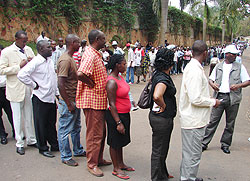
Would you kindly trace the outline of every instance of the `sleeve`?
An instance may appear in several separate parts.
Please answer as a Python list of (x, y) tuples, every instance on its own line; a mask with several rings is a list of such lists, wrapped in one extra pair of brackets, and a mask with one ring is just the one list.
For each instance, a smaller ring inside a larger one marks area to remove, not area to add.
[(18, 79), (23, 83), (28, 86), (34, 89), (36, 86), (36, 85), (35, 81), (32, 80), (31, 75), (35, 70), (36, 68), (36, 60), (33, 60), (28, 63), (21, 69), (17, 75)]
[(201, 71), (191, 71), (186, 74), (185, 80), (185, 85), (187, 92), (187, 94), (192, 105), (199, 107), (207, 107), (214, 106), (215, 104), (215, 100), (208, 97), (203, 96), (202, 91), (202, 76), (203, 76)]
[(68, 74), (70, 66), (70, 62), (65, 60), (59, 60), (58, 62), (57, 69), (57, 73), (58, 77), (68, 77)]
[(216, 75), (216, 70), (217, 66), (215, 66), (210, 76), (209, 77), (210, 80), (215, 81)]
[(13, 66), (9, 66), (9, 59), (7, 55), (10, 54), (6, 51), (4, 49), (1, 53), (0, 60), (0, 74), (3, 75), (15, 75), (19, 72), (20, 68), (19, 64)]
[(248, 73), (244, 65), (242, 63), (241, 65), (241, 75), (240, 73), (241, 81), (244, 82), (250, 80), (249, 74)]
[(85, 57), (87, 56), (83, 57), (82, 56), (81, 64), (78, 70), (79, 71), (83, 73), (88, 76), (92, 75), (93, 74), (94, 62), (94, 57), (92, 56)]
[(145, 56), (145, 53), (143, 49), (141, 52), (141, 56)]

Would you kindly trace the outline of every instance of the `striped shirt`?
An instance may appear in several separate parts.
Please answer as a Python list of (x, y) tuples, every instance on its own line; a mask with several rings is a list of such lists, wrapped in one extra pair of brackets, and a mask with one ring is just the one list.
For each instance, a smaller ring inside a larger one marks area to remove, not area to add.
[(82, 56), (81, 64), (78, 70), (79, 71), (92, 78), (92, 79), (95, 83), (95, 84), (94, 88), (90, 88), (84, 83), (80, 81), (78, 81), (77, 91), (76, 96), (76, 105), (78, 108), (82, 108), (84, 109), (89, 108), (97, 110), (103, 110), (107, 108), (107, 95), (105, 87), (106, 86), (107, 74), (105, 67), (102, 60), (102, 56), (100, 52), (99, 52), (95, 49), (93, 47), (89, 46), (84, 52)]

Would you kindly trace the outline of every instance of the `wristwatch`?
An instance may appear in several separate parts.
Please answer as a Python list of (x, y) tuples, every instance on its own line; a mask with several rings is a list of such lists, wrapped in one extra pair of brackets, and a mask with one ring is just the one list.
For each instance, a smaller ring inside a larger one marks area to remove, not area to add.
[(122, 123), (120, 119), (116, 124), (117, 124), (117, 126)]

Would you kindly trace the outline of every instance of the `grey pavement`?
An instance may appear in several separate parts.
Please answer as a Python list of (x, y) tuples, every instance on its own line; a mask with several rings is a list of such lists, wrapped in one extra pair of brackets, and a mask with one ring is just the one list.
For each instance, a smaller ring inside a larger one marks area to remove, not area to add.
[[(61, 163), (59, 152), (55, 153), (56, 158), (47, 158), (39, 154), (37, 149), (33, 148), (26, 148), (26, 154), (21, 156), (16, 153), (15, 140), (9, 136), (7, 145), (0, 145), (0, 181), (11, 181), (15, 180), (22, 181), (55, 181), (59, 180), (64, 181), (94, 181), (99, 180), (107, 181), (120, 180), (111, 174), (113, 168), (110, 166), (102, 167), (105, 176), (101, 178), (97, 178), (88, 173), (86, 166), (86, 158), (76, 158), (75, 160), (79, 162), (79, 166), (73, 168)], [(236, 122), (232, 146), (230, 148), (232, 153), (228, 155), (223, 153), (220, 149), (220, 137), (223, 131), (225, 124), (224, 115), (214, 137), (207, 150), (203, 153), (198, 176), (210, 181), (250, 181), (250, 143), (247, 138), (250, 137), (250, 88), (248, 87), (243, 90), (243, 96)], [(131, 113), (132, 122), (131, 125), (131, 143), (124, 148), (124, 159), (126, 164), (135, 168), (135, 172), (128, 172), (131, 181), (149, 181), (150, 179), (151, 134), (152, 134), (148, 119), (148, 110), (140, 109)], [(167, 161), (169, 173), (175, 177), (170, 181), (175, 181), (179, 180), (179, 170), (181, 159), (181, 138), (179, 118), (178, 113), (174, 121), (174, 128), (171, 139), (171, 143)], [(144, 87), (146, 83), (143, 82), (138, 85), (137, 84), (131, 85), (131, 91), (135, 100), (138, 100), (141, 91)], [(250, 48), (244, 52), (243, 63), (250, 74)], [(85, 126), (84, 117), (82, 113), (82, 123), (81, 142), (85, 146)], [(171, 76), (176, 84), (177, 90), (180, 90), (182, 75)], [(11, 135), (10, 126), (6, 119), (6, 115), (4, 115), (4, 121), (7, 132)], [(106, 144), (105, 148), (104, 159), (110, 159), (108, 146)], [(209, 66), (206, 65), (205, 70), (208, 75)], [(177, 101), (179, 98), (179, 91), (177, 93)]]

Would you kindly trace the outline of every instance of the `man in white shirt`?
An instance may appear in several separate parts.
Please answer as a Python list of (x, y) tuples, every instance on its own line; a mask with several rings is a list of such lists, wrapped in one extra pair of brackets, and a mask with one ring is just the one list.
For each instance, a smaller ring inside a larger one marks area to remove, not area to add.
[(134, 53), (131, 47), (130, 48), (130, 43), (127, 43), (126, 46), (128, 50), (127, 68), (126, 77), (126, 82), (130, 84), (134, 84), (134, 67), (135, 63), (134, 58)]
[(112, 45), (114, 49), (114, 54), (119, 54), (124, 55), (125, 53), (119, 46), (118, 48), (118, 44), (115, 40), (114, 42), (113, 40)]
[(226, 126), (222, 135), (220, 142), (222, 151), (227, 154), (231, 154), (229, 148), (231, 146), (234, 128), (235, 122), (239, 107), (242, 98), (242, 94), (241, 92), (243, 88), (248, 86), (250, 82), (250, 78), (248, 74), (244, 65), (237, 62), (235, 62), (236, 57), (239, 52), (234, 45), (228, 45), (225, 49), (225, 60), (217, 65), (213, 70), (209, 78), (209, 82), (210, 86), (214, 89), (214, 97), (223, 101), (218, 108), (213, 108), (211, 114), (210, 121), (206, 128), (205, 135), (202, 143), (203, 145), (203, 150), (206, 150), (208, 145), (212, 139), (213, 136), (220, 121), (222, 115), (225, 110), (226, 117)]
[(45, 35), (46, 34), (45, 31), (42, 31), (40, 36), (37, 38), (36, 43), (37, 43), (41, 40), (45, 40), (49, 41), (49, 37), (48, 39)]
[(54, 64), (50, 57), (52, 54), (52, 48), (47, 40), (42, 40), (37, 43), (37, 47), (38, 55), (23, 68), (18, 74), (18, 79), (26, 85), (33, 89), (32, 96), (33, 111), (34, 117), (34, 122), (39, 153), (45, 156), (51, 158), (55, 156), (49, 151), (49, 147), (47, 145), (47, 141), (51, 146), (50, 151), (59, 151), (57, 138), (56, 125), (56, 103), (55, 101), (56, 95), (60, 95), (57, 89), (57, 79), (56, 74), (54, 70)]
[(66, 50), (66, 45), (64, 45), (64, 41), (63, 38), (60, 37), (58, 40), (58, 45), (56, 46), (56, 50), (61, 52), (61, 56)]
[(142, 74), (142, 70), (141, 66), (142, 66), (145, 55), (144, 50), (142, 48), (140, 42), (137, 46), (137, 47), (134, 52), (134, 56), (135, 64), (134, 70), (135, 70), (137, 78), (137, 82), (135, 83), (139, 84), (140, 82), (140, 77)]
[(219, 100), (210, 98), (207, 79), (202, 66), (201, 67), (202, 62), (206, 60), (207, 54), (207, 46), (202, 40), (198, 40), (193, 43), (192, 49), (193, 57), (187, 65), (184, 71), (181, 87), (180, 94), (179, 108), (181, 125), (182, 143), (182, 159), (180, 173), (182, 181), (186, 180), (191, 181), (202, 181), (203, 179), (197, 177), (198, 170), (201, 157), (202, 149), (202, 141), (205, 131), (205, 127), (209, 121), (210, 107), (214, 106), (216, 107), (220, 104)]
[(36, 140), (35, 135), (34, 128), (32, 124), (32, 105), (30, 97), (31, 95), (31, 91), (29, 87), (28, 87), (18, 80), (17, 75), (21, 68), (22, 68), (34, 57), (34, 53), (30, 47), (26, 46), (28, 40), (27, 33), (21, 30), (15, 33), (15, 42), (10, 46), (6, 48), (1, 52), (0, 63), (0, 75), (6, 75), (6, 97), (10, 102), (13, 114), (13, 119), (15, 131), (16, 147), (16, 152), (21, 155), (25, 155), (24, 144), (24, 135), (22, 121), (26, 124), (24, 125), (25, 132), (26, 142), (28, 146), (36, 147)]

